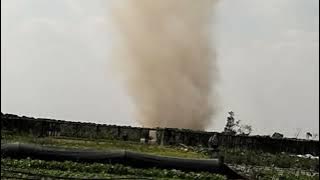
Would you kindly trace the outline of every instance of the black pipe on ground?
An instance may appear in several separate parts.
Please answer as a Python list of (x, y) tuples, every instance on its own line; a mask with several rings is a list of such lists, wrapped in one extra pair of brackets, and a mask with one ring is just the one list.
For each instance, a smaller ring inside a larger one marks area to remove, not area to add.
[(102, 151), (70, 149), (65, 149), (52, 147), (48, 147), (30, 144), (10, 143), (12, 144), (1, 144), (1, 158), (7, 157), (16, 158), (20, 159), (29, 157), (33, 159), (49, 160), (60, 161), (66, 161), (87, 162), (91, 163), (95, 162), (100, 163), (109, 163), (114, 164), (118, 163), (138, 168), (147, 168), (176, 169), (185, 171), (202, 172), (200, 171), (210, 172), (218, 174), (225, 175), (230, 179), (245, 179), (236, 173), (218, 159), (193, 159), (169, 157), (138, 153), (125, 150), (116, 150)]

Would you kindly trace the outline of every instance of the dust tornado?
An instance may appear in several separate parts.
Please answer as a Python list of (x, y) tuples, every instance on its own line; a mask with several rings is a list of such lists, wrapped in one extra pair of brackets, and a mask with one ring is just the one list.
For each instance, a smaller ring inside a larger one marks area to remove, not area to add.
[(139, 0), (133, 1), (127, 1), (117, 2), (113, 4), (112, 13), (112, 18), (115, 26), (120, 35), (117, 47), (113, 51), (113, 59), (118, 69), (123, 75), (129, 95), (131, 96), (136, 108), (136, 118), (143, 127), (158, 127), (185, 128), (199, 130), (203, 130), (211, 121), (217, 102), (215, 90), (215, 85), (218, 79), (216, 58), (214, 49), (212, 25), (216, 2), (212, 0)]

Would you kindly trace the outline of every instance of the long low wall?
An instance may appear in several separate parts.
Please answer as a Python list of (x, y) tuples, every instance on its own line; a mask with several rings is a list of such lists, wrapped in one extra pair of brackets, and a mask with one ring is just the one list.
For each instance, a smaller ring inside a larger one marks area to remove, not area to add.
[[(186, 145), (193, 146), (201, 145), (206, 147), (209, 138), (214, 132), (195, 131), (184, 129), (158, 128), (156, 129), (109, 125), (101, 124), (64, 121), (58, 120), (38, 118), (33, 118), (8, 114), (1, 114), (1, 130), (3, 130), (23, 134), (31, 134), (36, 137), (55, 136), (101, 139), (111, 139), (135, 141), (139, 142), (141, 138), (146, 138), (155, 133), (157, 143), (165, 145), (176, 145), (181, 143)], [(261, 150), (267, 152), (276, 153), (285, 152), (297, 154), (306, 154), (319, 155), (319, 141), (283, 138), (281, 139), (275, 139), (268, 136), (235, 136), (218, 133), (219, 140), (222, 146), (229, 148), (240, 148), (254, 150)]]
[(105, 139), (113, 139), (135, 141), (140, 141), (140, 138), (144, 137), (148, 137), (150, 129), (146, 128), (141, 128), (125, 126), (121, 126), (100, 124), (91, 123), (75, 122), (59, 120), (38, 118), (33, 118), (8, 114), (1, 114), (1, 130), (9, 131), (20, 134), (31, 134), (36, 137), (55, 136), (73, 137), (80, 138), (92, 138), (96, 139), (100, 138)]

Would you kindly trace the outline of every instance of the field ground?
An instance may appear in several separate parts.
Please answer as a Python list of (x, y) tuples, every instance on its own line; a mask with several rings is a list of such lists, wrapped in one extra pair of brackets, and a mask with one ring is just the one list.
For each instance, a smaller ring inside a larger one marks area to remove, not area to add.
[[(88, 164), (72, 162), (52, 162), (28, 159), (17, 160), (13, 159), (1, 159), (1, 178), (7, 179), (14, 178), (23, 178), (36, 179), (41, 175), (47, 179), (51, 179), (55, 177), (71, 179), (76, 179), (80, 177), (90, 179), (104, 178), (105, 179), (225, 179), (225, 177), (219, 175), (207, 173), (195, 173), (191, 172), (187, 173), (176, 170), (144, 169), (137, 169), (121, 165), (99, 164)], [(319, 179), (319, 161), (316, 159), (309, 159), (292, 156), (283, 153), (275, 154), (236, 149), (225, 149), (221, 148), (221, 153), (225, 158), (225, 163), (238, 172), (254, 179), (286, 179), (294, 180), (307, 179), (314, 180)], [(177, 157), (192, 158), (208, 158), (207, 152), (203, 148), (163, 146), (143, 144), (135, 142), (98, 139), (86, 139), (66, 138), (62, 137), (56, 138), (52, 137), (36, 138), (25, 135), (26, 136), (1, 133), (1, 143), (10, 142), (21, 142), (39, 144), (46, 146), (52, 146), (68, 148), (95, 149), (101, 150), (112, 149), (123, 149), (152, 154)]]

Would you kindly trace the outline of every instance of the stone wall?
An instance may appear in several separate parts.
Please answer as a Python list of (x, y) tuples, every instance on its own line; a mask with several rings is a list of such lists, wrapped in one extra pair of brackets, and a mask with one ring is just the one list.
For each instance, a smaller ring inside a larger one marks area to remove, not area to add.
[[(206, 147), (209, 138), (214, 132), (195, 131), (184, 129), (159, 128), (155, 129), (124, 126), (107, 125), (101, 124), (64, 121), (58, 120), (37, 118), (33, 118), (8, 114), (1, 114), (1, 131), (8, 131), (20, 134), (31, 134), (36, 137), (53, 136), (60, 136), (81, 138), (104, 139), (111, 139), (135, 141), (140, 141), (140, 139), (148, 137), (150, 131), (156, 131), (156, 143), (164, 145), (177, 145), (181, 143), (190, 146), (194, 146), (201, 145)], [(268, 136), (235, 136), (218, 133), (218, 137), (221, 145), (228, 148), (238, 148), (254, 150), (261, 150), (267, 152), (276, 153), (285, 152), (299, 154), (306, 154), (319, 155), (319, 141), (308, 140), (290, 139), (289, 138), (275, 139)]]

